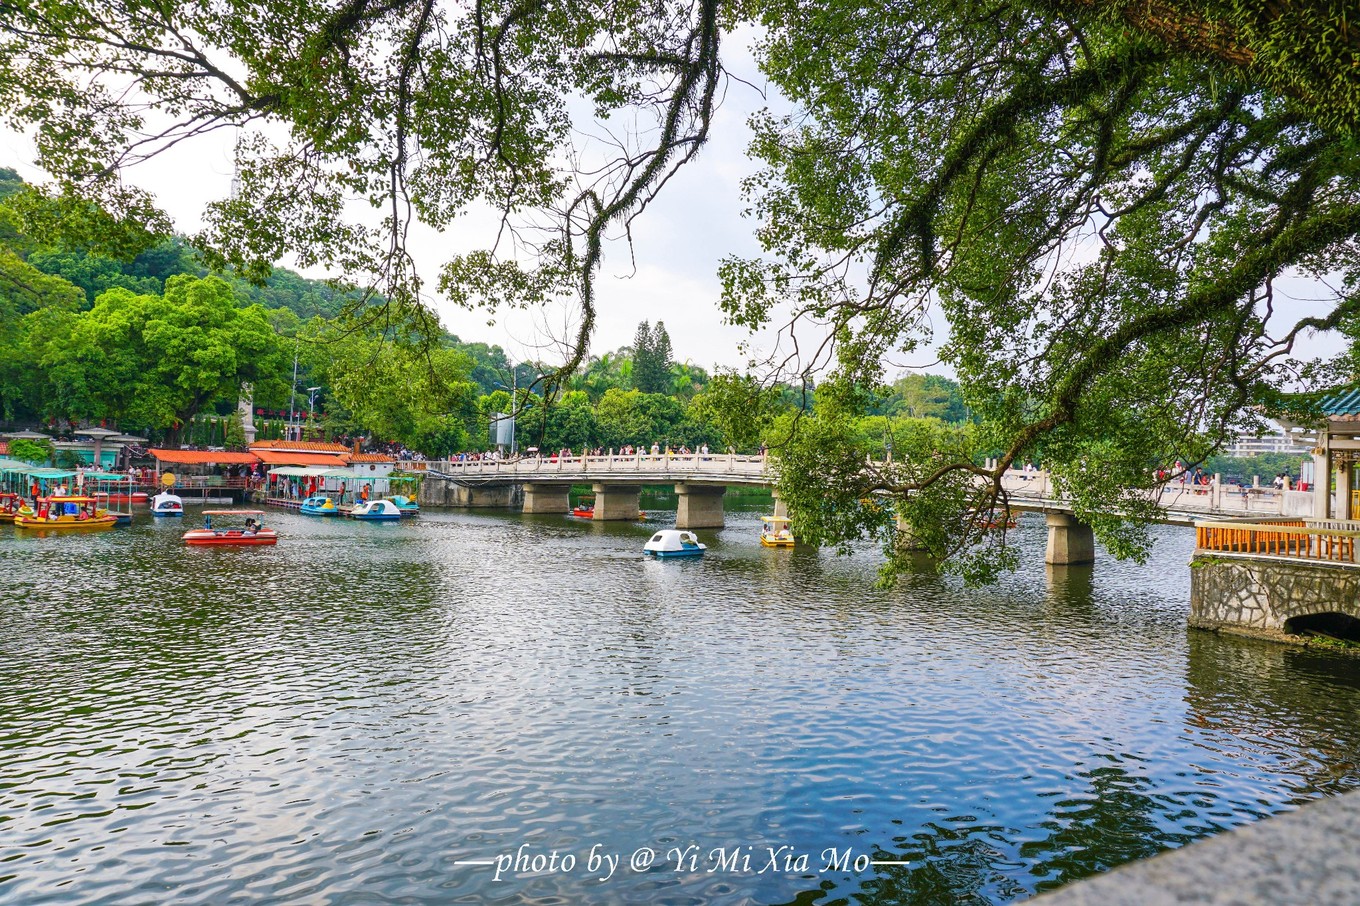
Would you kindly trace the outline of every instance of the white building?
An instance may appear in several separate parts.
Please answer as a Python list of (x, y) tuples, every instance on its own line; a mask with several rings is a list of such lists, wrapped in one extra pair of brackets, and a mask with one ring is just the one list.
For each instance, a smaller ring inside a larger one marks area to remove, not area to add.
[(1247, 457), (1263, 454), (1304, 454), (1309, 452), (1315, 440), (1311, 436), (1306, 438), (1299, 434), (1292, 434), (1281, 429), (1275, 432), (1255, 437), (1241, 437), (1224, 451), (1224, 455), (1230, 457)]

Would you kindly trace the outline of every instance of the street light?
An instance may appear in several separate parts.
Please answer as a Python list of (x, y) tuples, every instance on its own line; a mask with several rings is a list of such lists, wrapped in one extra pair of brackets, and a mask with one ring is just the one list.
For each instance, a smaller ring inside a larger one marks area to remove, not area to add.
[(298, 372), (298, 351), (300, 339), (295, 336), (295, 352), (294, 356), (292, 382), (290, 393), (288, 428), (289, 433), (296, 431), (296, 388)]
[(309, 423), (314, 422), (314, 403), (316, 392), (323, 388), (318, 386), (306, 388), (309, 395)]

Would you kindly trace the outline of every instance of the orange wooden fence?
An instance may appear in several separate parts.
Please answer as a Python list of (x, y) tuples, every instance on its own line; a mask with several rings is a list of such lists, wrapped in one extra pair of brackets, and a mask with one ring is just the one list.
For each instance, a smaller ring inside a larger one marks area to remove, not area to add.
[(1207, 552), (1240, 553), (1329, 562), (1356, 562), (1355, 547), (1360, 531), (1308, 527), (1302, 520), (1281, 520), (1266, 522), (1196, 522), (1197, 550)]

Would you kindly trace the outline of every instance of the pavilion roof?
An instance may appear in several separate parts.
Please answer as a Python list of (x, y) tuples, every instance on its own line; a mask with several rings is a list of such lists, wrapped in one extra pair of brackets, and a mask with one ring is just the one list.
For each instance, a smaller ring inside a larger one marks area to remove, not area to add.
[(1336, 393), (1324, 398), (1319, 405), (1323, 414), (1332, 418), (1347, 416), (1360, 416), (1360, 385)]
[(350, 453), (350, 448), (342, 444), (316, 441), (301, 441), (276, 439), (272, 440), (256, 441), (249, 446), (252, 451), (266, 450), (321, 453)]
[(257, 455), (260, 461), (266, 464), (271, 465), (322, 466), (343, 467), (346, 463), (344, 457), (332, 454), (257, 450)]

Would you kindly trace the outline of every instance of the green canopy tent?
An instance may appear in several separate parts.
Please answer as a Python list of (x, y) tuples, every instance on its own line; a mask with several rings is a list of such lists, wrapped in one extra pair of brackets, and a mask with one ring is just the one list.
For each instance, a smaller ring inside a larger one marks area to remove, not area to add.
[(85, 480), (104, 481), (131, 481), (130, 476), (124, 473), (86, 471), (83, 476)]
[(28, 493), (34, 480), (41, 482), (40, 492), (50, 492), (52, 482), (73, 478), (77, 473), (73, 471), (33, 465), (26, 463), (19, 463), (15, 465), (7, 465), (0, 469), (4, 474), (6, 482), (13, 484), (20, 493)]

